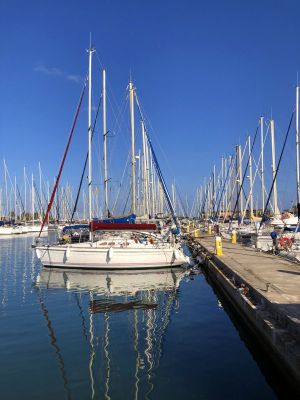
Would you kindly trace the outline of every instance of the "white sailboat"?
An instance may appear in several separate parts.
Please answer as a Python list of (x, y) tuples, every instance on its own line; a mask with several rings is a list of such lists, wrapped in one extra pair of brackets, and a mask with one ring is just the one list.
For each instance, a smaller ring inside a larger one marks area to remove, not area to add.
[[(101, 225), (100, 232), (95, 236), (93, 223), (91, 223), (89, 241), (76, 243), (60, 243), (52, 245), (36, 245), (36, 253), (43, 266), (70, 268), (95, 269), (136, 269), (180, 266), (190, 260), (185, 256), (180, 242), (170, 233), (163, 238), (161, 234), (157, 232), (155, 224), (121, 224), (112, 231), (112, 224)], [(92, 221), (92, 161), (91, 140), (92, 134), (91, 101), (92, 55), (94, 51), (90, 46), (89, 53), (88, 104), (88, 197), (89, 221)], [(135, 191), (135, 172), (134, 123), (134, 88), (131, 81), (129, 85), (132, 148), (132, 213), (136, 211), (135, 202), (136, 198)], [(175, 214), (172, 210), (171, 201), (167, 199), (177, 231), (178, 227)], [(107, 183), (107, 177), (105, 171), (105, 183)], [(106, 195), (106, 211), (107, 209), (107, 194)], [(44, 222), (48, 218), (46, 213)], [(163, 180), (162, 185), (166, 186)]]

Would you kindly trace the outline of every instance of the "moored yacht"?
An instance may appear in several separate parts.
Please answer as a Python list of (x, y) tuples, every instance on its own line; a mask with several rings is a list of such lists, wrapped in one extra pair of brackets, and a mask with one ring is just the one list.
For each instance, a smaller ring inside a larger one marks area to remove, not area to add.
[[(132, 82), (129, 85), (130, 110), (132, 141), (132, 182), (131, 186), (132, 198), (131, 212), (135, 214), (136, 210), (135, 155), (134, 140), (135, 136), (134, 127), (134, 98), (136, 100), (142, 122), (143, 144), (151, 154), (161, 189), (165, 197), (173, 224), (162, 234), (161, 229), (148, 221), (144, 223), (128, 223), (94, 222), (92, 216), (92, 183), (91, 168), (92, 162), (91, 139), (92, 135), (91, 128), (91, 66), (93, 49), (89, 48), (89, 71), (88, 86), (89, 90), (88, 107), (88, 184), (89, 240), (72, 242), (66, 241), (60, 241), (51, 245), (40, 245), (37, 240), (36, 253), (43, 266), (70, 268), (95, 269), (139, 269), (169, 267), (174, 267), (189, 262), (189, 258), (184, 255), (182, 246), (179, 238), (179, 225), (163, 178), (150, 140), (146, 130), (142, 114)], [(60, 177), (82, 100), (85, 89), (84, 86), (73, 126), (60, 169), (43, 222), (40, 229), (41, 233), (48, 218)], [(105, 171), (105, 190), (106, 194), (105, 209), (106, 216), (108, 216), (107, 184), (108, 179)], [(104, 145), (104, 169), (106, 172), (106, 149)], [(144, 213), (149, 220), (149, 213), (147, 209)], [(106, 139), (106, 126), (103, 133)], [(105, 97), (103, 93), (103, 104), (105, 104)]]

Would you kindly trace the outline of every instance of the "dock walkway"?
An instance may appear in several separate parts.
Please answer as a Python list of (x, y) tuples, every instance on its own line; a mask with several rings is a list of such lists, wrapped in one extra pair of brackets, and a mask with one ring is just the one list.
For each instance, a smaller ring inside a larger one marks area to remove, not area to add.
[(207, 271), (210, 276), (226, 295), (229, 300), (250, 326), (257, 336), (274, 351), (280, 364), (285, 364), (286, 374), (292, 374), (300, 389), (300, 265), (271, 254), (263, 253), (253, 248), (223, 240), (223, 256), (215, 256), (215, 238), (206, 234), (192, 242), (204, 257)]

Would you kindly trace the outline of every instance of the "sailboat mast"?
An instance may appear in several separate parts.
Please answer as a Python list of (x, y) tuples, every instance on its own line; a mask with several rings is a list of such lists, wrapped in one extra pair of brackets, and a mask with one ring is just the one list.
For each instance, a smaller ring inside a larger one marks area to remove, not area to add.
[(274, 214), (275, 218), (279, 214), (277, 202), (277, 193), (276, 174), (275, 155), (275, 144), (274, 121), (272, 118), (270, 121), (271, 146), (272, 154), (272, 176), (274, 181), (273, 190), (273, 202)]
[(27, 201), (27, 192), (26, 175), (26, 168), (24, 165), (24, 219), (26, 222), (26, 217)]
[(175, 179), (174, 182), (172, 184), (172, 195), (173, 207), (176, 212), (176, 206), (175, 191)]
[(143, 152), (143, 184), (144, 210), (143, 212), (149, 216), (149, 195), (148, 191), (149, 191), (148, 185), (147, 172), (147, 153), (146, 155), (147, 148), (145, 130), (143, 121), (141, 121), (142, 132)]
[(264, 194), (264, 131), (263, 127), (264, 117), (261, 116), (260, 119), (260, 124), (261, 142), (261, 187), (262, 205), (262, 211), (263, 213), (265, 203)]
[(17, 198), (16, 185), (17, 187), (16, 182), (16, 177), (15, 175), (14, 184), (14, 218), (17, 223)]
[(5, 185), (5, 189), (6, 205), (6, 215), (9, 219), (9, 208), (8, 195), (7, 178), (7, 169), (5, 159), (3, 160), (4, 166), (4, 173)]
[(250, 134), (248, 139), (249, 153), (249, 178), (250, 196), (250, 222), (252, 222), (253, 218), (253, 186), (252, 167), (252, 162), (251, 143), (251, 139)]
[(105, 216), (108, 217), (108, 190), (107, 169), (107, 150), (106, 139), (107, 135), (106, 120), (106, 72), (107, 71), (103, 70), (103, 100), (102, 98), (103, 104), (103, 148), (104, 168), (104, 179), (105, 199)]
[(239, 145), (238, 149), (239, 169), (239, 178), (240, 196), (239, 200), (240, 202), (240, 215), (244, 214), (243, 213), (243, 199), (242, 176), (242, 156), (241, 145)]
[[(88, 205), (89, 211), (88, 209), (89, 221), (93, 220), (92, 219), (92, 149), (91, 145), (92, 139), (92, 124), (91, 111), (92, 89), (92, 55), (94, 51), (90, 44), (90, 47), (88, 51), (89, 55), (89, 66), (88, 89)], [(92, 235), (90, 231), (90, 239)]]
[(38, 164), (39, 170), (39, 184), (40, 200), (40, 216), (39, 216), (42, 223), (43, 219), (42, 214), (43, 209), (42, 200), (42, 176), (41, 167), (40, 160)]
[(135, 201), (135, 140), (134, 119), (134, 90), (132, 81), (130, 81), (129, 84), (130, 107), (130, 112), (131, 130), (131, 134), (132, 154), (132, 158), (131, 162), (132, 166), (132, 207), (131, 211), (135, 214), (136, 210)]
[(34, 204), (35, 200), (34, 191), (34, 179), (33, 174), (32, 172), (31, 181), (31, 199), (32, 205), (31, 203), (32, 209), (32, 226), (34, 223)]
[(300, 217), (300, 183), (299, 164), (299, 87), (297, 83), (296, 90), (296, 169), (297, 189), (297, 207), (298, 221)]

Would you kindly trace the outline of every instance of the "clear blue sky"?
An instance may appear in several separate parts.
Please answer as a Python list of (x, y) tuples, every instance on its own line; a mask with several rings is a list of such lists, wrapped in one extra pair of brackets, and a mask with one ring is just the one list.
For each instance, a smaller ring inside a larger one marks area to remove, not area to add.
[[(183, 191), (191, 195), (193, 191), (211, 171), (214, 161), (218, 162), (222, 155), (231, 153), (235, 144), (244, 141), (247, 133), (254, 133), (260, 113), (270, 118), (271, 111), (276, 122), (280, 128), (278, 149), (283, 138), (293, 106), (296, 74), (300, 69), (300, 3), (296, 1), (224, 1), (164, 0), (30, 1), (2, 0), (0, 7), (0, 46), (1, 52), (0, 75), (0, 158), (6, 157), (11, 175), (21, 175), (24, 164), (35, 171), (40, 159), (45, 176), (50, 178), (56, 175), (81, 89), (80, 80), (87, 71), (86, 49), (89, 43), (89, 31), (93, 36), (93, 42), (101, 62), (106, 66), (109, 82), (118, 104), (124, 97), (130, 71), (145, 109), (168, 160), (159, 152), (162, 168), (169, 182), (174, 176)], [(86, 149), (86, 114), (82, 112), (73, 149), (66, 171), (70, 180), (77, 181)], [(294, 164), (293, 141), (288, 146), (289, 161), (282, 172), (289, 174), (291, 181), (287, 203), (294, 197)], [(115, 155), (127, 150), (117, 138), (110, 138)], [(99, 85), (95, 100), (100, 92), (100, 77), (94, 81)], [(99, 61), (95, 56), (95, 68), (99, 68)], [(281, 196), (288, 189), (281, 186)]]

